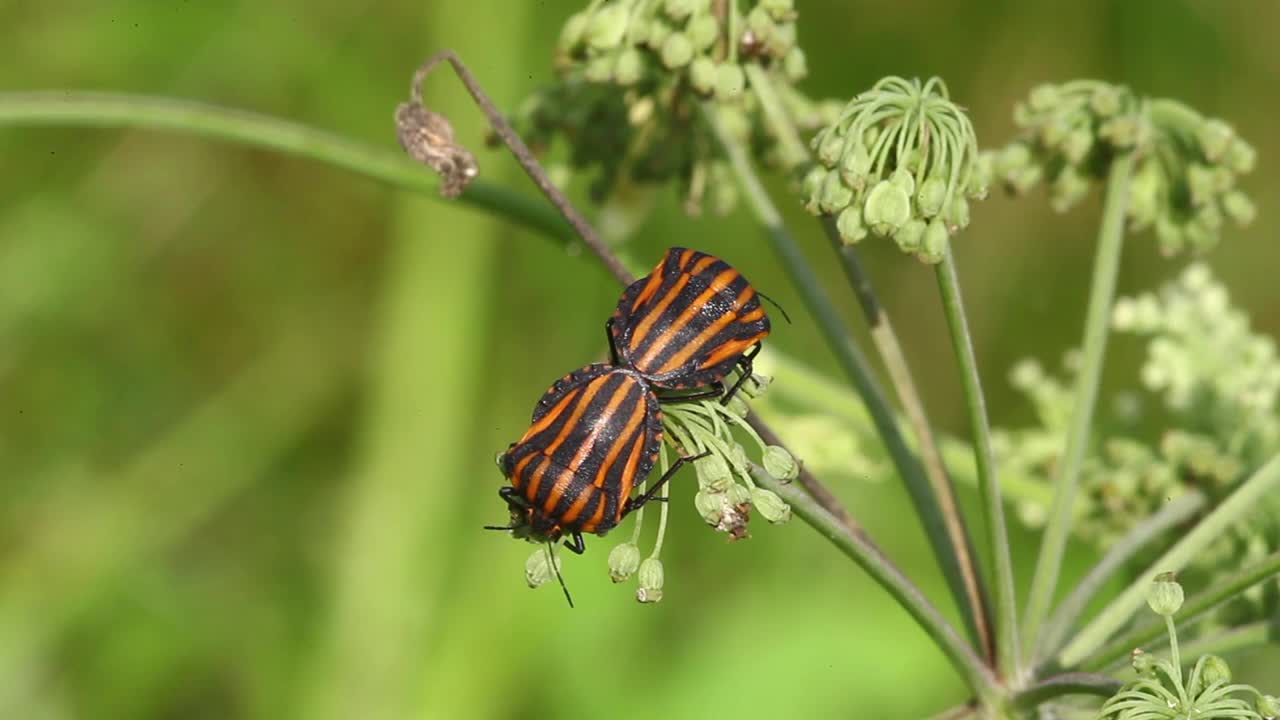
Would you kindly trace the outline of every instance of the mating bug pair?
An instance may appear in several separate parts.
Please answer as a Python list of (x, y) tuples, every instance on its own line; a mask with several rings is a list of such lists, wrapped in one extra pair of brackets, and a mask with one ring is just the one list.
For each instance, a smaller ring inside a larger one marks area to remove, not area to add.
[[(652, 273), (627, 287), (606, 327), (613, 362), (592, 364), (567, 375), (553, 384), (535, 406), (530, 429), (499, 458), (500, 467), (511, 484), (498, 491), (511, 510), (511, 525), (487, 529), (510, 530), (516, 536), (550, 544), (568, 535), (565, 546), (579, 554), (585, 550), (583, 533), (605, 534), (627, 515), (645, 505), (684, 463), (702, 456), (682, 457), (640, 496), (631, 497), (633, 489), (644, 482), (657, 461), (663, 436), (661, 403), (697, 400), (720, 396), (726, 403), (751, 374), (752, 361), (771, 326), (756, 291), (739, 272), (718, 258), (687, 248), (670, 248)], [(742, 370), (736, 382), (726, 393), (724, 381), (736, 367)]]

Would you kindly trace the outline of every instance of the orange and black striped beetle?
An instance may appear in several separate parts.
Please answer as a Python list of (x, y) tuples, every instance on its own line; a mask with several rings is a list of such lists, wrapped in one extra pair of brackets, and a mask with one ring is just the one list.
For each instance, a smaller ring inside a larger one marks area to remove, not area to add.
[(539, 542), (555, 542), (567, 534), (566, 547), (580, 555), (585, 549), (582, 533), (605, 534), (631, 512), (645, 505), (684, 463), (697, 458), (682, 457), (644, 493), (632, 499), (630, 492), (647, 478), (657, 460), (662, 440), (662, 414), (657, 397), (637, 371), (603, 364), (593, 364), (562, 377), (548, 389), (535, 408), (530, 429), (499, 458), (500, 468), (512, 484), (498, 491), (513, 513), (511, 526), (489, 528), (510, 531)]
[[(606, 326), (614, 364), (633, 369), (656, 389), (712, 388), (711, 392), (692, 397), (721, 396), (725, 404), (751, 374), (751, 362), (770, 330), (770, 322), (761, 305), (759, 295), (742, 274), (717, 257), (686, 248), (670, 247), (652, 273), (627, 287)], [(725, 393), (723, 380), (737, 366), (743, 370), (734, 386)]]

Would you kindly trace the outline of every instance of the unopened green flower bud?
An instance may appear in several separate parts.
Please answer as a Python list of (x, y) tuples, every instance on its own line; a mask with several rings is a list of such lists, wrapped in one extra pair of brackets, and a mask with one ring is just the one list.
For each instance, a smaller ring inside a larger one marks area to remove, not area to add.
[(1122, 101), (1120, 92), (1114, 86), (1101, 86), (1094, 90), (1090, 98), (1090, 106), (1096, 114), (1102, 117), (1107, 117), (1115, 114), (1120, 111)]
[(633, 15), (627, 28), (626, 35), (626, 41), (632, 45), (641, 46), (647, 43), (650, 31), (654, 24), (654, 21), (638, 15)]
[(945, 222), (940, 218), (936, 218), (928, 224), (925, 232), (921, 249), (919, 253), (920, 258), (926, 262), (933, 264), (941, 261), (945, 258), (949, 241), (949, 234)]
[(1029, 96), (1029, 102), (1031, 109), (1041, 113), (1055, 108), (1060, 101), (1060, 94), (1057, 86), (1050, 84), (1042, 84), (1033, 88)]
[(900, 188), (909, 196), (914, 193), (916, 184), (914, 177), (910, 171), (903, 167), (898, 167), (892, 174), (889, 179), (891, 183)]
[(627, 47), (621, 51), (613, 70), (614, 80), (620, 85), (631, 85), (639, 81), (644, 69), (643, 60), (639, 51), (633, 47)]
[(730, 398), (725, 404), (725, 408), (735, 415), (744, 418), (750, 413), (750, 408), (740, 393)]
[(853, 244), (866, 237), (868, 230), (862, 220), (862, 211), (860, 207), (850, 205), (841, 212), (837, 219), (837, 228), (842, 238), (846, 243)]
[(715, 43), (719, 35), (720, 27), (715, 17), (709, 13), (695, 18), (689, 23), (687, 31), (695, 49), (700, 52), (711, 48)]
[(1228, 150), (1227, 165), (1236, 173), (1247, 173), (1253, 170), (1256, 160), (1256, 152), (1251, 145), (1237, 137), (1231, 144)]
[(772, 376), (766, 375), (759, 373), (753, 373), (751, 377), (742, 385), (740, 392), (749, 398), (757, 398), (765, 394), (773, 380)]
[(1052, 206), (1058, 212), (1065, 212), (1075, 205), (1087, 195), (1089, 188), (1088, 179), (1074, 166), (1065, 166), (1054, 180), (1052, 188)]
[(819, 166), (813, 166), (806, 174), (801, 183), (801, 187), (802, 195), (806, 197), (813, 197), (818, 193), (827, 174), (826, 169)]
[(609, 574), (614, 583), (625, 581), (635, 574), (641, 562), (641, 552), (635, 543), (627, 542), (615, 546), (611, 551), (608, 557)]
[(833, 214), (848, 206), (852, 199), (853, 191), (844, 184), (839, 172), (835, 170), (830, 170), (823, 183), (819, 198), (819, 205), (824, 212)]
[(694, 465), (700, 488), (713, 492), (725, 492), (733, 482), (731, 469), (725, 459), (720, 454), (713, 454), (695, 461)]
[(994, 176), (994, 166), (995, 156), (992, 151), (982, 151), (975, 161), (972, 173), (965, 188), (966, 193), (971, 199), (981, 200), (986, 198)]
[(803, 51), (798, 47), (792, 47), (786, 54), (783, 60), (783, 68), (787, 79), (794, 83), (803, 79), (808, 75), (807, 58)]
[(846, 137), (835, 128), (832, 128), (823, 132), (817, 145), (817, 155), (819, 160), (828, 167), (834, 167), (840, 162)]
[(1039, 183), (1043, 176), (1043, 168), (1039, 165), (1034, 165), (1023, 168), (1007, 179), (1008, 183), (1015, 193), (1024, 194), (1029, 192), (1035, 185)]
[(713, 60), (705, 56), (699, 56), (692, 61), (689, 70), (689, 80), (694, 89), (703, 94), (709, 94), (715, 89), (716, 73), (716, 66)]
[(791, 517), (791, 507), (776, 494), (766, 489), (756, 487), (750, 491), (752, 504), (756, 509), (768, 522), (776, 524), (787, 522)]
[(770, 445), (765, 448), (763, 456), (763, 467), (769, 475), (781, 481), (788, 482), (798, 478), (800, 467), (797, 461), (787, 449), (776, 445)]
[(741, 67), (735, 63), (727, 63), (719, 65), (716, 70), (715, 93), (718, 100), (731, 100), (740, 96), (745, 88), (745, 76)]
[(862, 219), (874, 230), (881, 235), (890, 235), (910, 218), (910, 198), (902, 188), (886, 180), (881, 180), (868, 194)]
[(1158, 614), (1166, 617), (1173, 616), (1181, 607), (1184, 600), (1184, 594), (1181, 585), (1175, 581), (1175, 573), (1163, 573), (1156, 576), (1147, 595), (1147, 602), (1150, 608)]
[(1203, 665), (1201, 676), (1204, 687), (1208, 687), (1216, 683), (1229, 684), (1232, 680), (1232, 674), (1229, 666), (1224, 659), (1215, 655), (1207, 655), (1202, 659)]
[(1063, 154), (1071, 164), (1080, 165), (1088, 155), (1093, 145), (1093, 135), (1088, 128), (1079, 127), (1072, 130), (1063, 141), (1061, 148)]
[(652, 50), (656, 52), (660, 52), (666, 41), (674, 31), (672, 27), (664, 22), (654, 19), (650, 24), (647, 34), (646, 45)]
[(629, 13), (629, 9), (618, 2), (601, 8), (592, 15), (585, 32), (585, 39), (588, 45), (597, 50), (606, 50), (614, 48), (621, 44), (627, 27)]
[(764, 8), (775, 20), (782, 21), (792, 18), (794, 13), (794, 0), (760, 0), (760, 7)]
[(662, 590), (664, 583), (664, 576), (663, 565), (659, 559), (651, 557), (646, 559), (640, 564), (638, 572), (639, 587), (636, 596), (638, 601), (642, 603), (650, 603), (659, 602), (662, 598)]
[(1140, 677), (1151, 677), (1154, 673), (1157, 662), (1157, 659), (1140, 648), (1135, 648), (1131, 654), (1131, 664), (1136, 674)]
[(922, 215), (929, 218), (936, 216), (941, 211), (946, 195), (946, 180), (942, 177), (934, 175), (922, 182), (917, 195), (917, 204)]
[(1134, 229), (1139, 231), (1154, 222), (1160, 210), (1160, 197), (1163, 180), (1157, 161), (1151, 160), (1144, 163), (1134, 175), (1130, 185), (1129, 193), (1128, 214), (1132, 220)]
[(1099, 135), (1108, 139), (1111, 144), (1119, 148), (1126, 148), (1133, 147), (1139, 141), (1141, 130), (1138, 122), (1133, 116), (1125, 115), (1115, 117), (1103, 123), (1099, 129)]
[(927, 230), (928, 224), (922, 218), (913, 218), (897, 230), (893, 235), (895, 241), (903, 252), (914, 254), (923, 250), (924, 236)]
[(560, 557), (555, 557), (555, 569), (549, 560), (550, 552), (545, 548), (540, 548), (527, 558), (525, 566), (525, 575), (527, 584), (531, 588), (536, 588), (555, 580), (556, 572), (561, 566)]
[(1032, 160), (1031, 150), (1024, 144), (1019, 142), (1010, 145), (999, 152), (995, 160), (995, 168), (998, 174), (1003, 177), (1011, 177), (1031, 164)]
[(970, 221), (970, 207), (967, 199), (960, 195), (954, 195), (945, 209), (943, 213), (943, 218), (946, 222), (947, 226), (952, 232), (967, 227)]
[(735, 482), (725, 493), (725, 500), (730, 507), (739, 508), (747, 506), (751, 503), (752, 499), (751, 491), (746, 487)]
[(1213, 169), (1205, 165), (1194, 163), (1187, 167), (1186, 176), (1191, 197), (1191, 204), (1200, 205), (1206, 203), (1214, 196), (1216, 188), (1216, 181)]
[(675, 69), (685, 66), (692, 60), (694, 53), (694, 48), (688, 36), (681, 32), (672, 32), (663, 43), (661, 53), (662, 63), (669, 69)]
[(708, 525), (715, 526), (719, 525), (723, 516), (723, 509), (725, 505), (725, 493), (713, 492), (701, 488), (695, 495), (695, 509)]
[(613, 78), (613, 73), (617, 58), (615, 54), (603, 54), (592, 58), (587, 63), (584, 70), (584, 76), (589, 82), (598, 83), (609, 83)]
[(843, 148), (840, 164), (842, 178), (850, 188), (861, 189), (865, 187), (867, 179), (870, 174), (872, 162), (866, 146), (859, 142), (851, 148)]
[(759, 38), (766, 39), (775, 31), (776, 26), (768, 11), (758, 5), (748, 13), (746, 20), (748, 28)]
[(1280, 716), (1280, 698), (1269, 695), (1263, 695), (1258, 699), (1256, 709), (1267, 720), (1273, 720)]
[(1242, 226), (1251, 223), (1256, 215), (1256, 208), (1247, 195), (1240, 191), (1232, 191), (1225, 194), (1222, 198), (1222, 207), (1226, 214), (1237, 224)]
[(1201, 124), (1196, 131), (1197, 140), (1205, 156), (1208, 160), (1216, 162), (1226, 153), (1234, 136), (1234, 132), (1230, 126), (1221, 120), (1211, 119)]
[(674, 20), (683, 20), (687, 18), (697, 10), (698, 2), (695, 0), (665, 0), (663, 9), (667, 16)]
[(1057, 148), (1066, 140), (1072, 129), (1072, 128), (1066, 117), (1056, 116), (1044, 123), (1040, 126), (1040, 134), (1041, 142), (1046, 146), (1052, 148)]
[(583, 39), (591, 18), (586, 12), (579, 12), (571, 16), (566, 22), (562, 29), (559, 40), (560, 48), (567, 51), (575, 48)]

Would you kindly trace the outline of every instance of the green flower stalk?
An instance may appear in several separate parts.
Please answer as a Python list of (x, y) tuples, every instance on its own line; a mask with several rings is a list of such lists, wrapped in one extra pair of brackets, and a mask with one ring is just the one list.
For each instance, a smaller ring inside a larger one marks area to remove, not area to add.
[(1239, 175), (1252, 171), (1256, 152), (1223, 121), (1207, 118), (1175, 100), (1138, 98), (1127, 88), (1088, 79), (1056, 85), (1039, 85), (1015, 111), (1015, 120), (1022, 130), (1020, 138), (991, 156), (997, 176), (1010, 191), (1023, 194), (1042, 182), (1047, 183), (1053, 207), (1063, 213), (1078, 203), (1096, 182), (1104, 179), (1112, 157), (1119, 153), (1137, 152), (1137, 162), (1128, 190), (1126, 218), (1130, 231), (1154, 230), (1161, 252), (1170, 256), (1184, 249), (1205, 251), (1216, 245), (1226, 220), (1242, 225), (1249, 223), (1256, 213), (1251, 199), (1235, 186)]
[(870, 234), (892, 237), (901, 249), (930, 264), (942, 262), (950, 236), (969, 224), (969, 200), (985, 197), (990, 175), (989, 162), (979, 157), (974, 129), (965, 113), (949, 99), (945, 83), (936, 77), (923, 83), (890, 76), (850, 101), (835, 121), (816, 133), (811, 144), (819, 162), (803, 179), (803, 192), (809, 212), (835, 216), (841, 238), (853, 244)]

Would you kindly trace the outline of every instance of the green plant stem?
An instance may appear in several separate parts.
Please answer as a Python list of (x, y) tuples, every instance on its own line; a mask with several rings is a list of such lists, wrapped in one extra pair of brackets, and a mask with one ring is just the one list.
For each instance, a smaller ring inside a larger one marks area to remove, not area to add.
[(1199, 523), (1149, 568), (1081, 630), (1057, 657), (1060, 667), (1074, 667), (1091, 655), (1143, 605), (1150, 584), (1158, 573), (1179, 571), (1192, 559), (1231, 527), (1258, 509), (1260, 501), (1270, 495), (1280, 484), (1280, 455), (1277, 455), (1256, 471)]
[(995, 661), (995, 645), (990, 626), (991, 613), (972, 541), (961, 512), (953, 483), (947, 472), (938, 443), (896, 332), (884, 307), (880, 302), (855, 246), (843, 244), (833, 217), (823, 216), (822, 224), (835, 252), (840, 256), (846, 277), (863, 312), (871, 335), (915, 438), (925, 474), (931, 486), (933, 503), (947, 530), (951, 560), (956, 566), (956, 580), (963, 585), (963, 594), (953, 587), (957, 602), (973, 625), (971, 631), (989, 659)]
[(898, 601), (942, 650), (983, 705), (989, 708), (999, 708), (1002, 702), (1002, 693), (993, 674), (958, 632), (924, 596), (916, 586), (873, 544), (865, 538), (850, 532), (814, 500), (792, 484), (780, 482), (758, 468), (753, 468), (753, 475), (759, 484), (777, 494), (791, 506), (793, 513), (822, 534), (862, 568)]
[(1102, 588), (1134, 555), (1171, 528), (1188, 520), (1204, 507), (1208, 501), (1202, 493), (1192, 492), (1167, 504), (1158, 512), (1138, 524), (1123, 538), (1112, 546), (1111, 550), (1089, 571), (1067, 598), (1063, 601), (1045, 626), (1041, 641), (1037, 643), (1037, 662), (1059, 650), (1068, 632), (1079, 618), (1088, 604)]
[[(1187, 627), (1250, 587), (1280, 574), (1280, 552), (1276, 552), (1226, 578), (1214, 581), (1211, 586), (1188, 599), (1178, 612), (1178, 626)], [(1165, 624), (1160, 621), (1152, 621), (1133, 629), (1095, 652), (1080, 664), (1083, 669), (1091, 671), (1101, 671), (1120, 659), (1126, 658), (1133, 649), (1158, 639), (1165, 633)]]
[[(757, 219), (766, 227), (770, 241), (810, 312), (818, 322), (819, 329), (842, 369), (869, 409), (872, 419), (904, 483), (956, 602), (962, 610), (970, 609), (964, 573), (948, 533), (947, 522), (919, 461), (907, 445), (896, 417), (866, 358), (845, 331), (845, 325), (817, 277), (783, 223), (781, 215), (769, 197), (741, 147), (723, 131), (713, 108), (704, 106), (704, 115), (729, 158), (731, 166)], [(969, 612), (962, 612), (974, 641), (980, 644), (982, 639), (976, 619), (983, 607), (979, 604)]]
[[(171, 130), (271, 150), (317, 161), (404, 189), (436, 194), (440, 185), (439, 177), (396, 150), (386, 150), (294, 122), (250, 112), (186, 100), (124, 94), (60, 91), (0, 93), (0, 126), (69, 126)], [(477, 179), (456, 201), (484, 210), (557, 239), (571, 240), (574, 236), (569, 224), (541, 201)]]
[(1104, 209), (1098, 237), (1089, 304), (1087, 309), (1080, 369), (1077, 381), (1072, 414), (1055, 488), (1055, 495), (1042, 541), (1023, 621), (1024, 655), (1029, 659), (1033, 656), (1041, 625), (1047, 617), (1054, 596), (1069, 535), (1080, 471), (1089, 440), (1094, 408), (1100, 382), (1112, 308), (1123, 246), (1125, 217), (1134, 157), (1132, 152), (1119, 155), (1113, 159), (1109, 171)]
[(998, 667), (1005, 678), (1017, 678), (1019, 674), (1019, 654), (1016, 600), (1012, 564), (1002, 498), (994, 464), (989, 423), (972, 341), (964, 311), (959, 281), (952, 251), (949, 246), (943, 260), (936, 267), (936, 275), (944, 312), (950, 331), (954, 351), (961, 370), (962, 387), (974, 442), (974, 455), (992, 565), (994, 569), (996, 652)]
[(1031, 710), (1048, 700), (1068, 695), (1091, 695), (1109, 698), (1120, 690), (1122, 683), (1105, 675), (1086, 673), (1068, 673), (1047, 678), (1027, 687), (1014, 695), (1011, 704), (1017, 710)]

